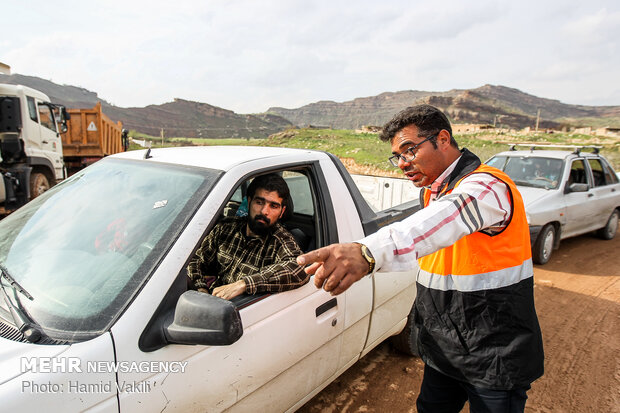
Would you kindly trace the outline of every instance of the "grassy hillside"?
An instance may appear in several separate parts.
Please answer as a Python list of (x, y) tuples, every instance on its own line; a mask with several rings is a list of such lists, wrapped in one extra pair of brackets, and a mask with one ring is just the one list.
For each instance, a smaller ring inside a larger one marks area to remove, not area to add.
[[(398, 170), (390, 165), (387, 159), (391, 152), (389, 144), (379, 140), (377, 134), (371, 133), (357, 133), (351, 130), (313, 129), (291, 129), (271, 136), (266, 139), (197, 139), (175, 138), (166, 139), (165, 146), (191, 145), (230, 145), (253, 146), (275, 146), (321, 150), (330, 152), (358, 166), (366, 168), (368, 174), (398, 174)], [(483, 133), (454, 135), (460, 147), (466, 147), (477, 155), (484, 161), (500, 151), (507, 150), (509, 143), (540, 143), (578, 145), (597, 145), (603, 147), (602, 153), (612, 164), (616, 170), (620, 170), (620, 138), (607, 138), (565, 133), (521, 135), (517, 134), (490, 132)], [(161, 140), (153, 137), (153, 147), (161, 147)], [(347, 168), (351, 165), (346, 162)]]

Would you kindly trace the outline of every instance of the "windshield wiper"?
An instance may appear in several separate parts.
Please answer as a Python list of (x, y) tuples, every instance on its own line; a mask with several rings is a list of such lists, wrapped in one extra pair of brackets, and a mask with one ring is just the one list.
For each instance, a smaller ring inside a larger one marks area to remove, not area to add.
[(2, 277), (6, 278), (11, 286), (16, 290), (21, 293), (25, 296), (30, 300), (33, 301), (34, 297), (25, 290), (11, 275), (6, 268), (1, 263), (0, 266), (0, 273)]
[[(40, 340), (42, 336), (42, 332), (40, 326), (29, 317), (26, 314), (17, 300), (18, 305), (14, 304), (6, 291), (4, 284), (0, 280), (0, 285), (3, 297), (6, 304), (13, 319), (14, 324), (27, 340), (34, 343)], [(32, 296), (25, 291), (9, 274), (4, 266), (0, 265), (0, 275), (8, 280), (15, 291), (19, 291), (16, 285), (20, 288), (22, 293), (33, 300)]]

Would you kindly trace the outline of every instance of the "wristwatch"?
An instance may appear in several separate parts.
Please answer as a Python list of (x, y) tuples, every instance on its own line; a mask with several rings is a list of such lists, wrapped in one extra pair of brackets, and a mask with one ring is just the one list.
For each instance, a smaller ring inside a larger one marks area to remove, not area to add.
[(366, 245), (359, 243), (358, 243), (361, 247), (361, 253), (363, 257), (367, 262), (369, 267), (368, 272), (367, 274), (371, 274), (374, 270), (376, 262), (372, 254)]

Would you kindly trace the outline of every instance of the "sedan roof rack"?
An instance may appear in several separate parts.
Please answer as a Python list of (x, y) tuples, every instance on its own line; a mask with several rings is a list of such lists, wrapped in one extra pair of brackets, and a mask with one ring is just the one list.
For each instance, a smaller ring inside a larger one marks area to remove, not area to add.
[(532, 151), (537, 148), (540, 149), (570, 149), (574, 150), (574, 154), (579, 155), (582, 150), (587, 149), (591, 149), (594, 154), (598, 154), (602, 148), (602, 146), (588, 145), (566, 145), (546, 144), (524, 143), (513, 143), (509, 144), (511, 152), (517, 150), (516, 147), (529, 147), (531, 152)]

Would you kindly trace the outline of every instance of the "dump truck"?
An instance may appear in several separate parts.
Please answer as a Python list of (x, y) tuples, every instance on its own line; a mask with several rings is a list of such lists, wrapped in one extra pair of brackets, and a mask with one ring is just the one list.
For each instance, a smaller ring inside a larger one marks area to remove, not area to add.
[(0, 172), (2, 176), (0, 180), (0, 214), (5, 214), (19, 207), (42, 193), (74, 172), (107, 155), (122, 151), (122, 124), (113, 122), (101, 112), (100, 102), (92, 109), (67, 109), (62, 105), (51, 102), (48, 96), (37, 90), (21, 85), (0, 84)]
[(93, 109), (68, 109), (69, 118), (67, 122), (67, 132), (61, 133), (64, 162), (69, 175), (91, 164), (105, 156), (121, 152), (124, 150), (122, 138), (123, 130), (121, 121), (114, 123), (109, 117), (102, 113), (101, 104), (99, 101)]

